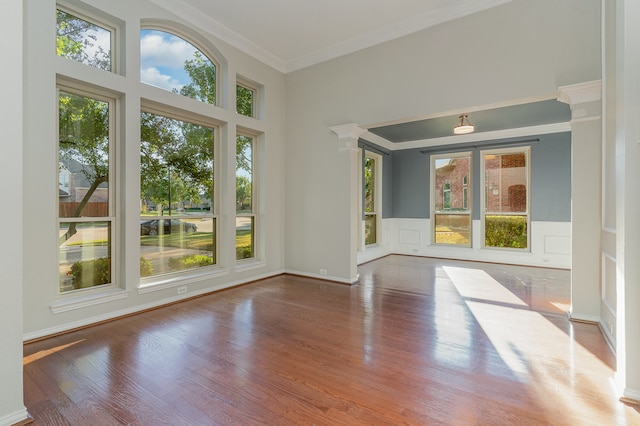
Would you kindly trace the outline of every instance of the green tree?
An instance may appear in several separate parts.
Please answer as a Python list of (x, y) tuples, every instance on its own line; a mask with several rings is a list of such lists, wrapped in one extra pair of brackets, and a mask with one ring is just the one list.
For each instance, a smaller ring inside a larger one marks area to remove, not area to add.
[(252, 188), (251, 181), (248, 176), (237, 175), (236, 178), (236, 212), (252, 212)]
[(105, 29), (60, 10), (57, 10), (57, 27), (56, 50), (57, 55), (71, 59), (92, 66), (105, 70), (111, 70), (110, 50), (105, 50), (103, 46), (97, 44), (98, 39), (97, 35), (101, 33), (109, 33)]
[[(108, 182), (109, 164), (109, 108), (106, 102), (78, 95), (61, 92), (59, 96), (59, 161), (76, 161), (82, 165), (82, 172), (91, 185), (71, 216), (72, 217), (80, 217), (87, 204), (99, 186)], [(60, 237), (60, 245), (77, 233), (75, 223), (71, 222), (67, 232)]]

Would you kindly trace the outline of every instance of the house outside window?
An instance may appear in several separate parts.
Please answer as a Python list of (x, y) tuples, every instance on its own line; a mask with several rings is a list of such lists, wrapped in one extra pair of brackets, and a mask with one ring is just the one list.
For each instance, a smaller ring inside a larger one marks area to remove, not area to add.
[(442, 245), (471, 246), (471, 207), (469, 201), (469, 193), (468, 178), (471, 174), (471, 152), (431, 155), (431, 182), (432, 240), (434, 244)]
[(530, 171), (529, 163), (530, 153), (530, 147), (519, 147), (497, 150), (481, 151), (484, 198), (483, 196), (482, 220), (484, 243), (485, 247), (518, 249), (529, 250), (529, 236), (530, 210), (529, 193)]

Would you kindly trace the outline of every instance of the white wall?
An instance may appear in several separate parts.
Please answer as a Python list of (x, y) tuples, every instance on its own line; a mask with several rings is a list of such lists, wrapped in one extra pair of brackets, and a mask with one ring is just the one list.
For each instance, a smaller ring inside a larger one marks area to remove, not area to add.
[[(330, 275), (348, 279), (350, 270), (348, 263), (352, 256), (344, 242), (345, 235), (349, 235), (348, 162), (335, 135), (329, 130), (330, 126), (355, 123), (365, 127), (372, 124), (427, 116), (447, 111), (460, 111), (477, 106), (543, 97), (555, 98), (558, 86), (600, 79), (600, 2), (596, 0), (540, 1), (515, 0), (507, 4), (287, 75), (287, 152), (286, 211), (287, 217), (286, 270), (316, 273), (321, 268), (328, 269)], [(462, 48), (469, 54), (466, 58), (458, 54)]]
[(0, 211), (1, 222), (6, 225), (3, 229), (3, 238), (0, 247), (0, 268), (2, 275), (0, 282), (0, 340), (2, 347), (0, 351), (0, 425), (10, 425), (26, 419), (27, 415), (23, 402), (22, 337), (23, 319), (22, 290), (23, 280), (23, 232), (22, 228), (23, 196), (23, 129), (21, 125), (23, 116), (23, 66), (22, 62), (23, 4), (21, 0), (9, 0), (3, 2), (2, 11), (0, 15), (0, 47), (5, 63), (12, 65), (0, 67), (0, 75), (4, 83), (2, 101), (0, 101), (0, 128), (2, 128), (2, 154), (0, 158), (0, 177), (2, 182), (4, 206)]
[[(284, 270), (284, 196), (281, 189), (284, 185), (284, 101), (285, 75), (253, 59), (195, 27), (196, 18), (183, 21), (150, 2), (118, 0), (109, 1), (91, 0), (86, 2), (120, 24), (124, 35), (122, 47), (125, 52), (123, 75), (115, 75), (56, 57), (54, 49), (55, 21), (55, 0), (27, 0), (26, 5), (27, 30), (24, 51), (26, 56), (24, 173), (25, 179), (24, 242), (27, 249), (24, 273), (25, 320), (24, 337), (28, 339), (132, 312), (259, 278), (280, 273)], [(229, 184), (220, 186), (220, 243), (218, 257), (222, 264), (215, 275), (193, 276), (187, 281), (177, 280), (157, 291), (140, 291), (139, 286), (139, 118), (141, 98), (177, 106), (192, 104), (190, 99), (176, 99), (171, 93), (139, 83), (139, 32), (141, 19), (178, 23), (186, 33), (203, 34), (202, 42), (221, 53), (222, 107), (199, 106), (198, 112), (220, 123), (219, 182)], [(57, 171), (56, 154), (56, 71), (72, 79), (82, 80), (90, 76), (98, 85), (116, 93), (122, 93), (118, 153), (121, 163), (117, 175), (119, 236), (124, 245), (119, 255), (119, 289), (96, 305), (90, 297), (57, 296), (58, 246), (56, 228)], [(251, 129), (260, 133), (257, 170), (259, 189), (258, 235), (259, 259), (247, 268), (235, 263), (235, 126)], [(235, 74), (264, 85), (263, 118), (259, 120), (237, 115), (235, 111)], [(187, 284), (188, 292), (178, 297), (176, 287)], [(53, 314), (52, 307), (62, 310)]]

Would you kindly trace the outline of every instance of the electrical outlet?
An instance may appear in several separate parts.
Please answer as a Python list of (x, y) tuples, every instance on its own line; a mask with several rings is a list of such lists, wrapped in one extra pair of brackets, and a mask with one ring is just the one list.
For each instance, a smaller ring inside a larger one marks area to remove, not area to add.
[(320, 269), (320, 271), (319, 271), (321, 275), (327, 275), (327, 271), (328, 273), (327, 269)]
[(177, 294), (183, 294), (187, 292), (187, 286), (182, 286), (177, 288)]

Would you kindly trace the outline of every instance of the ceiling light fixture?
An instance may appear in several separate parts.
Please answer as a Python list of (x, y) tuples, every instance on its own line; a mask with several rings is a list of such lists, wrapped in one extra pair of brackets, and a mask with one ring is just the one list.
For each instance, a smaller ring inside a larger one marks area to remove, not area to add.
[(459, 122), (457, 126), (452, 130), (454, 130), (454, 134), (466, 134), (474, 132), (475, 129), (473, 124), (468, 120), (468, 116), (465, 114), (459, 116), (460, 121)]

